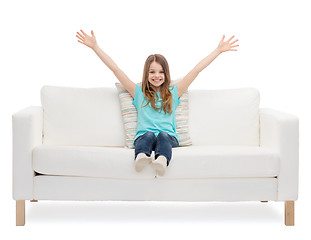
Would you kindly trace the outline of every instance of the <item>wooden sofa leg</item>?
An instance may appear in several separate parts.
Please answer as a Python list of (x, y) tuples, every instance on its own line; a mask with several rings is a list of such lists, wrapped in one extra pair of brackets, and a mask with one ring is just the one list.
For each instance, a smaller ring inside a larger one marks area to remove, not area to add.
[(30, 200), (30, 202), (38, 202), (38, 200)]
[(295, 201), (285, 201), (285, 225), (288, 226), (294, 226), (294, 207)]
[(25, 224), (25, 200), (16, 200), (16, 226), (24, 226)]

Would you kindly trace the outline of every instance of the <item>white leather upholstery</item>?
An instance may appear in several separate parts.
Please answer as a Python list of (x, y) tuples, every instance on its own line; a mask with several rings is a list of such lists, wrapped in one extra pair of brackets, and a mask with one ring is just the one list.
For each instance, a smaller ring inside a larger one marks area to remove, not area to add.
[[(195, 179), (244, 177), (242, 178), (270, 177), (274, 177), (278, 175), (279, 171), (279, 158), (277, 154), (268, 148), (245, 146), (193, 146), (187, 147), (173, 148), (173, 158), (163, 178), (172, 179)], [(151, 179), (155, 177), (155, 172), (148, 167), (140, 173), (135, 172), (134, 167), (134, 149), (117, 148), (107, 147), (84, 147), (62, 146), (49, 146), (44, 145), (34, 148), (33, 155), (33, 167), (35, 171), (42, 174), (53, 175), (73, 176), (96, 177), (120, 179)]]
[(278, 200), (297, 200), (298, 196), (298, 182), (299, 136), (299, 122), (297, 117), (293, 115), (270, 109), (260, 109), (260, 128), (261, 146), (272, 149), (277, 152), (281, 160), (280, 163), (280, 172), (278, 178)]

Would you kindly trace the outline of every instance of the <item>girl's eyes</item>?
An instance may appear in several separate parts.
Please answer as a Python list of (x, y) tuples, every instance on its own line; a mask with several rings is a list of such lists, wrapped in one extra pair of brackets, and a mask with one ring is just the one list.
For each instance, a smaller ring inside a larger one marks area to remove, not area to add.
[[(150, 71), (152, 72), (148, 72), (150, 73), (154, 73), (154, 71)], [(160, 71), (160, 73), (165, 73), (162, 71)]]

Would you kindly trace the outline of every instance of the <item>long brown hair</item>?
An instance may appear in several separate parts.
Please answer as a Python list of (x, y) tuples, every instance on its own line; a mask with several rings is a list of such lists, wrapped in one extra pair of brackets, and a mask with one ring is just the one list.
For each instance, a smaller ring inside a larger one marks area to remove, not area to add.
[[(172, 114), (172, 94), (169, 90), (169, 88), (171, 81), (169, 67), (168, 63), (164, 56), (160, 54), (151, 54), (146, 60), (144, 67), (142, 83), (142, 90), (146, 99), (147, 99), (147, 103), (144, 107), (150, 103), (148, 102), (150, 102), (153, 109), (157, 110), (157, 111), (161, 109), (161, 111), (164, 110), (165, 114), (168, 113)], [(160, 64), (161, 65), (164, 72), (165, 79), (164, 83), (160, 86), (160, 95), (162, 99), (162, 103), (161, 108), (157, 108), (155, 105), (155, 101), (158, 100), (158, 96), (156, 92), (152, 87), (148, 79), (150, 66), (152, 62), (156, 62)]]

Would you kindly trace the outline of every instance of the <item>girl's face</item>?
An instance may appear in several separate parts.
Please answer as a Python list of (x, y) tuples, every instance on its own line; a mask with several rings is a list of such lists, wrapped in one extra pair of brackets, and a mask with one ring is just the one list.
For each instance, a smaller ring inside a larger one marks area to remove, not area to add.
[(160, 86), (164, 83), (165, 79), (164, 71), (163, 70), (162, 66), (158, 63), (154, 61), (154, 62), (151, 63), (149, 70), (148, 80), (152, 86), (157, 92), (160, 91)]

